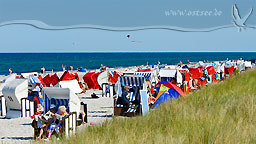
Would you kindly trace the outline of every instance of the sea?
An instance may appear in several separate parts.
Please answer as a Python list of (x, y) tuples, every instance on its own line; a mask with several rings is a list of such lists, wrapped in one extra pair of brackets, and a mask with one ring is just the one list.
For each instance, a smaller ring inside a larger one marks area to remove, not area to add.
[(247, 60), (256, 59), (256, 52), (149, 52), (145, 53), (139, 52), (118, 52), (110, 53), (106, 53), (0, 53), (0, 75), (7, 75), (9, 72), (9, 68), (12, 68), (12, 71), (19, 74), (25, 72), (40, 72), (41, 67), (45, 67), (47, 72), (52, 70), (57, 71), (62, 71), (62, 64), (67, 67), (72, 66), (76, 68), (82, 67), (88, 69), (95, 69), (99, 68), (101, 64), (112, 68), (119, 67), (136, 66), (150, 64), (148, 65), (155, 64), (159, 61), (163, 64), (176, 64), (181, 61), (186, 64), (187, 60), (191, 62), (204, 61), (210, 61), (233, 60), (241, 58)]

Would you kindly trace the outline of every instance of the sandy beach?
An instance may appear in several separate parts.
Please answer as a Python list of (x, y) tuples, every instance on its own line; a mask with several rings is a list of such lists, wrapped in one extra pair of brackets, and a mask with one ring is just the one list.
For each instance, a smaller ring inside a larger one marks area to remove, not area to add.
[[(8, 119), (4, 119), (1, 116), (0, 121), (0, 143), (9, 144), (31, 143), (33, 136), (33, 129), (31, 125), (32, 119), (30, 118), (22, 118)], [(90, 90), (85, 93), (87, 94), (80, 94), (79, 96), (83, 102), (87, 104), (88, 112), (88, 124), (83, 125), (78, 128), (79, 129), (80, 129), (88, 125), (89, 125), (90, 122), (94, 122), (96, 124), (103, 122), (107, 119), (111, 119), (113, 112), (113, 98), (105, 97), (101, 97), (101, 91), (99, 90)], [(99, 97), (98, 99), (94, 99), (90, 96), (93, 92)]]

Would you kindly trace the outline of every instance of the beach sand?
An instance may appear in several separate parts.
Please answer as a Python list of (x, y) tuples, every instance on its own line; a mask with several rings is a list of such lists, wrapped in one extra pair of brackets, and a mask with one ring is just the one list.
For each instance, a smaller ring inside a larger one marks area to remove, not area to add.
[[(17, 143), (31, 143), (31, 141), (33, 137), (33, 129), (31, 125), (32, 119), (30, 118), (26, 118), (6, 119), (0, 118), (0, 143), (4, 143), (10, 144)], [(79, 127), (78, 129), (88, 126), (90, 122), (94, 122), (96, 124), (103, 122), (107, 119), (111, 119), (113, 112), (113, 98), (106, 97), (102, 97), (101, 95), (101, 91), (99, 90), (90, 90), (85, 93), (87, 94), (80, 94), (79, 96), (83, 102), (87, 104), (88, 114), (88, 124)], [(97, 99), (92, 99), (90, 95), (94, 92), (97, 96), (101, 97)]]

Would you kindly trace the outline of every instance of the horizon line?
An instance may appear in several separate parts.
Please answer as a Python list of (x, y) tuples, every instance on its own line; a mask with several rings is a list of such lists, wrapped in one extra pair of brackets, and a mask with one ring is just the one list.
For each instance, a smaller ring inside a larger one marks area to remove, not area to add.
[(256, 52), (256, 51), (35, 51), (37, 52), (29, 51), (25, 51), (27, 52), (22, 51), (6, 52), (1, 52), (0, 50), (0, 53), (165, 53), (163, 52), (169, 53), (173, 52), (176, 53), (174, 52), (180, 53), (184, 53), (193, 52), (191, 53), (202, 52), (208, 53), (215, 52), (220, 53), (225, 52), (223, 53), (231, 52), (229, 53), (235, 52), (233, 53), (242, 52)]

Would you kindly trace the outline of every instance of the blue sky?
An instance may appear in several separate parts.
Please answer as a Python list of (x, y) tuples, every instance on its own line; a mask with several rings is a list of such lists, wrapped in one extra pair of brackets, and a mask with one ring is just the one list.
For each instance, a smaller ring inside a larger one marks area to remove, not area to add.
[[(74, 1), (66, 0), (0, 0), (0, 21), (2, 22), (14, 20), (36, 20), (41, 21), (49, 25), (60, 26), (86, 24), (106, 26), (117, 27), (149, 26), (156, 25), (168, 25), (189, 28), (206, 28), (229, 24), (232, 22), (231, 9), (233, 4), (237, 4), (242, 15), (246, 14), (250, 8), (256, 8), (256, 0), (178, 0), (103, 0), (76, 0)], [(198, 10), (203, 11), (213, 11), (216, 9), (222, 12), (222, 15), (217, 17), (206, 17), (178, 16), (167, 17), (165, 14), (166, 10), (194, 11)], [(247, 23), (256, 25), (256, 14), (253, 14)]]
[[(191, 1), (185, 0), (131, 0), (127, 1), (121, 0), (109, 0), (105, 1), (99, 0), (78, 0), (74, 1), (66, 0), (0, 0), (0, 22), (3, 23), (13, 21), (20, 21), (29, 23), (33, 20), (57, 27), (64, 26), (68, 27), (76, 25), (91, 25), (104, 26), (123, 29), (127, 27), (131, 29), (135, 27), (154, 26), (159, 27), (166, 26), (200, 30), (203, 29), (210, 29), (214, 27), (220, 27), (224, 25), (228, 25), (232, 26), (232, 5), (237, 4), (241, 16), (245, 15), (251, 8), (255, 8), (256, 4), (256, 0), (230, 0), (226, 1), (220, 0), (195, 0)], [(47, 51), (51, 52), (72, 51), (131, 51), (255, 51), (255, 46), (253, 37), (256, 33), (256, 29), (248, 29), (242, 32), (238, 32), (236, 28), (229, 28), (206, 33), (202, 32), (177, 32), (169, 30), (146, 30), (134, 32), (112, 32), (100, 30), (83, 29), (54, 31), (41, 30), (25, 25), (10, 25), (0, 27), (0, 52), (36, 52)], [(218, 16), (167, 16), (166, 11), (176, 12), (183, 11), (183, 12), (194, 11), (206, 12), (218, 10), (222, 14)], [(249, 25), (256, 25), (256, 9), (245, 24)], [(132, 35), (129, 39), (125, 36)]]

